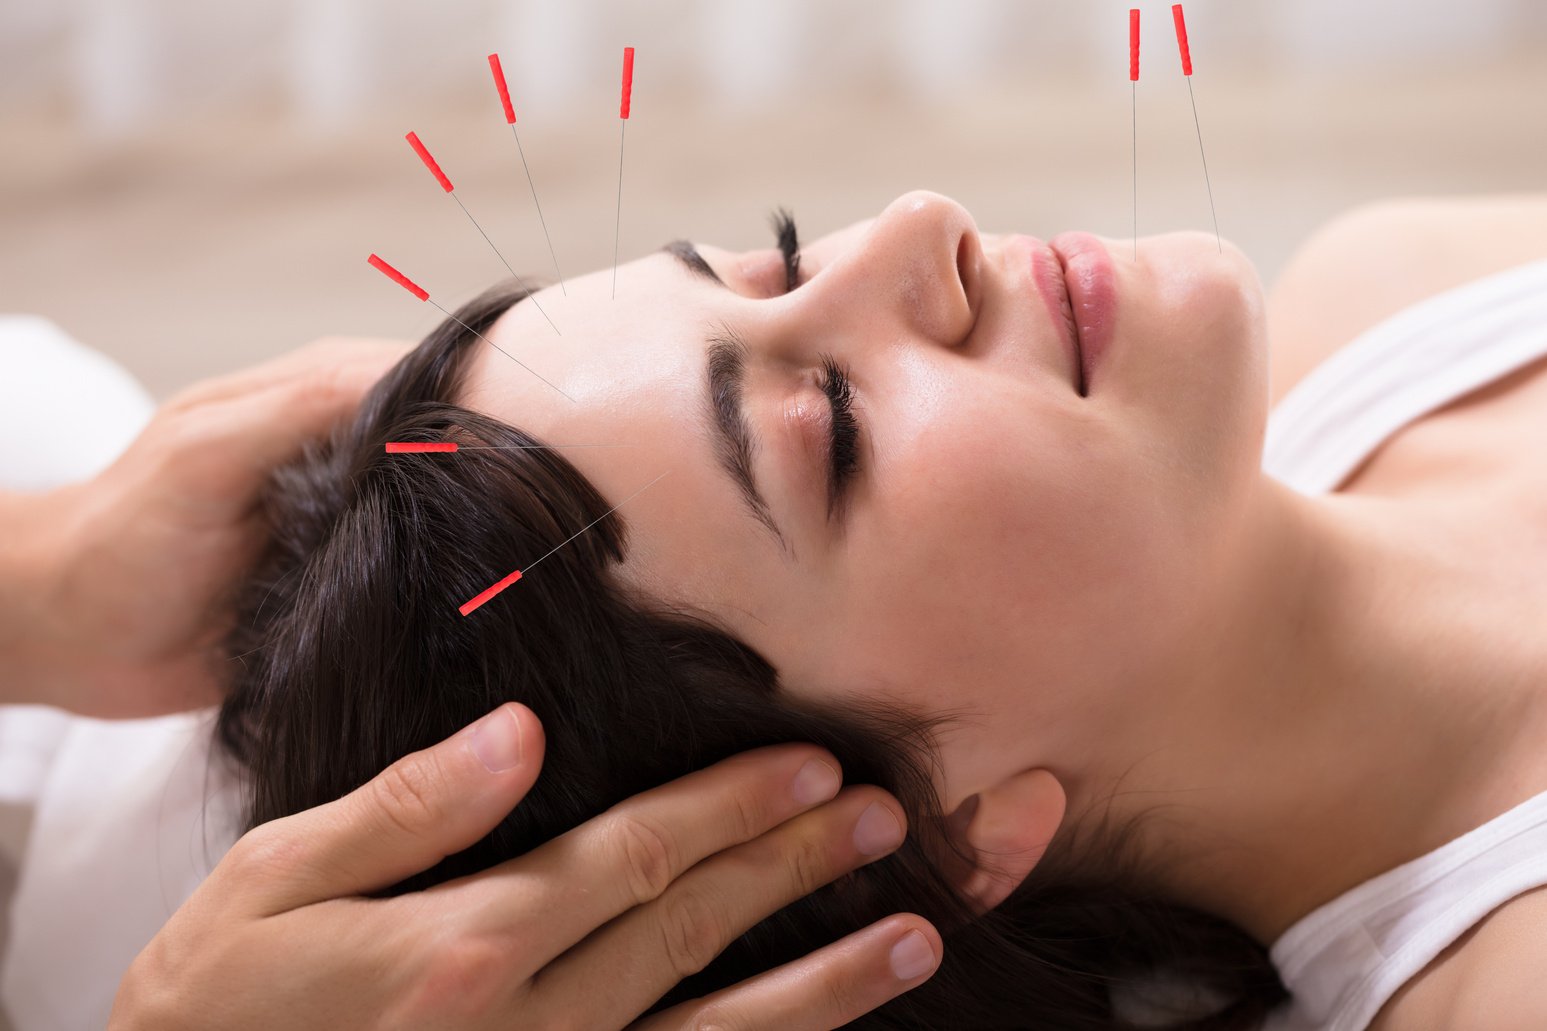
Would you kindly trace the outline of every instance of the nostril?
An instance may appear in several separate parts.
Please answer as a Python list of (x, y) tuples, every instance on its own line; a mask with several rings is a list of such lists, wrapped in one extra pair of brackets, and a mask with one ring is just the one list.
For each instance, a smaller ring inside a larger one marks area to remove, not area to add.
[(980, 263), (982, 259), (982, 249), (976, 233), (969, 230), (960, 235), (955, 252), (956, 273), (962, 291), (962, 295), (970, 320), (975, 323), (979, 309), (980, 279)]
[(958, 235), (954, 253), (956, 278), (961, 292), (958, 298), (953, 298), (949, 307), (952, 324), (945, 334), (956, 346), (965, 346), (973, 339), (980, 312), (980, 263), (982, 259), (982, 249), (976, 233), (969, 228)]
[(958, 278), (970, 301), (972, 293), (971, 286), (971, 280), (976, 271), (972, 268), (973, 258), (973, 252), (971, 234), (963, 233), (960, 238), (956, 250), (956, 269)]

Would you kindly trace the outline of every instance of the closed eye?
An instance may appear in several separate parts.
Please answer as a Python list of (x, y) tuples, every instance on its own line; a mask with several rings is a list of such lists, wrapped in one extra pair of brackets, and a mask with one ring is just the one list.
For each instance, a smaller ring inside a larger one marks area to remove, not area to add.
[(848, 487), (858, 470), (859, 442), (859, 424), (852, 411), (853, 401), (852, 385), (847, 370), (830, 355), (822, 355), (823, 379), (821, 385), (830, 405), (830, 457), (828, 483), (828, 521), (841, 517), (848, 495)]

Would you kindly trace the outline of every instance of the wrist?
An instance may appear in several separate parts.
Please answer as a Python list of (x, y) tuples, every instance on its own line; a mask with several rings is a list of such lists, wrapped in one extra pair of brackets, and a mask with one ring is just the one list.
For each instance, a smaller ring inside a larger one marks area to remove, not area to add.
[(67, 487), (45, 493), (29, 494), (0, 493), (0, 703), (53, 703), (56, 685), (69, 677), (66, 668), (70, 651), (61, 634), (60, 595), (70, 556), (68, 541), (73, 488)]

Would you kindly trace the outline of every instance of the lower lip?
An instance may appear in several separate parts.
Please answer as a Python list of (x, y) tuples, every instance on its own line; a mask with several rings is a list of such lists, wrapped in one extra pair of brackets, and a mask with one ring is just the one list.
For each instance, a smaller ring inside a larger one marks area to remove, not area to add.
[(1115, 266), (1105, 246), (1093, 234), (1069, 231), (1054, 238), (1049, 244), (1062, 261), (1078, 332), (1085, 392), (1089, 394), (1094, 369), (1099, 366), (1114, 336), (1117, 295)]

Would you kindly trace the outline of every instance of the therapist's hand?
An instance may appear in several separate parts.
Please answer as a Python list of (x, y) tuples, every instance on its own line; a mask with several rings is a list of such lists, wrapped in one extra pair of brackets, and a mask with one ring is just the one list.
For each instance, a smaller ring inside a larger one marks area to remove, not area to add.
[(816, 888), (895, 849), (903, 834), (898, 803), (874, 786), (839, 789), (836, 761), (811, 745), (778, 746), (749, 752), (635, 797), (514, 861), (425, 891), (383, 899), (364, 898), (480, 840), (525, 794), (537, 778), (543, 752), (542, 730), (531, 710), (511, 702), (435, 748), (408, 756), (344, 799), (257, 828), (244, 837), (136, 960), (119, 986), (110, 1031), (261, 1028), (316, 1029), (618, 1029), (736, 1028), (740, 1031), (830, 1031), (928, 979), (943, 953), (938, 932), (920, 916), (894, 915), (795, 962), (645, 1019), (638, 1015), (756, 922)]
[(148, 716), (216, 702), (214, 655), (229, 622), (228, 593), (257, 556), (266, 536), (256, 505), (269, 472), (355, 410), (362, 395), (410, 346), (404, 342), (332, 337), (255, 368), (195, 385), (167, 402), (115, 464), (90, 481), (42, 495), (9, 498), (0, 547), (7, 579), (0, 643), (0, 701), (45, 703), (100, 717)]

